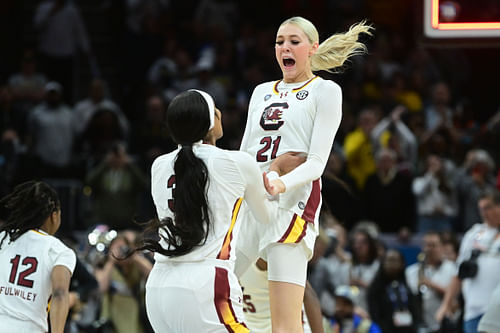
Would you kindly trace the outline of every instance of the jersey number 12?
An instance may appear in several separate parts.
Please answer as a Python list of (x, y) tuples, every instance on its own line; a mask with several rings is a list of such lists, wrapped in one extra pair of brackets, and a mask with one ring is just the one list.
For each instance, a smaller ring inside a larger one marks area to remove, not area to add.
[(34, 281), (27, 279), (27, 276), (37, 271), (38, 260), (34, 257), (25, 257), (22, 261), (22, 265), (29, 266), (28, 268), (18, 274), (17, 275), (18, 269), (19, 263), (21, 259), (21, 255), (17, 255), (9, 261), (12, 265), (9, 281), (11, 283), (15, 283), (16, 277), (17, 276), (17, 285), (32, 288)]

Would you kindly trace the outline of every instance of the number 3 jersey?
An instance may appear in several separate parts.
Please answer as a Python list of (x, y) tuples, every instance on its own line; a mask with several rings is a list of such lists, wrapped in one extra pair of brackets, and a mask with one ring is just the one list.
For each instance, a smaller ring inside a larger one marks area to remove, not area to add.
[[(211, 224), (206, 241), (203, 245), (197, 246), (189, 253), (178, 257), (167, 257), (157, 253), (155, 255), (156, 261), (197, 261), (209, 258), (214, 259), (225, 260), (231, 267), (235, 259), (235, 244), (238, 240), (239, 231), (242, 223), (255, 223), (253, 221), (242, 219), (239, 212), (244, 199), (258, 222), (265, 223), (275, 220), (274, 215), (277, 208), (276, 204), (267, 200), (261, 174), (257, 165), (248, 154), (238, 151), (228, 151), (207, 144), (195, 143), (193, 147), (194, 154), (204, 162), (208, 171), (208, 188), (206, 193), (209, 209), (209, 215)], [(174, 173), (174, 165), (179, 149), (158, 157), (152, 165), (152, 180), (151, 191), (159, 219), (174, 218), (174, 192), (177, 186)], [(167, 250), (169, 245), (162, 238), (159, 243)], [(193, 205), (192, 209), (202, 209)]]
[(320, 190), (320, 178), (328, 160), (335, 135), (341, 120), (341, 105), (342, 99), (340, 87), (335, 83), (316, 76), (307, 81), (296, 83), (286, 83), (282, 81), (267, 82), (256, 87), (250, 101), (247, 123), (240, 150), (248, 152), (259, 164), (262, 171), (267, 171), (273, 159), (286, 152), (298, 152), (307, 155), (307, 161), (288, 174), (280, 177), (286, 187), (286, 192), (280, 195), (279, 202), (280, 207), (292, 211), (307, 222), (316, 222), (321, 201)]
[[(0, 331), (11, 327), (13, 332), (48, 332), (47, 318), (52, 290), (51, 274), (54, 267), (58, 265), (65, 266), (72, 274), (76, 264), (76, 258), (75, 253), (58, 239), (41, 231), (29, 230), (10, 244), (8, 234), (1, 245), (0, 254)], [(5, 232), (1, 232), (0, 240), (4, 238)]]

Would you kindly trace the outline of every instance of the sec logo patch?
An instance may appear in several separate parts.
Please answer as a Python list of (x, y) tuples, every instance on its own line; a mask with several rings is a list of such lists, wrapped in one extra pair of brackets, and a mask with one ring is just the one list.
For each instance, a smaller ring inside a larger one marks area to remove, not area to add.
[(299, 209), (303, 210), (305, 207), (305, 203), (301, 201), (298, 203), (298, 205)]
[(270, 97), (271, 99), (271, 95), (269, 94), (264, 97), (264, 101), (267, 101)]
[(308, 95), (308, 91), (306, 90), (300, 90), (296, 95), (297, 99), (302, 100), (304, 100)]

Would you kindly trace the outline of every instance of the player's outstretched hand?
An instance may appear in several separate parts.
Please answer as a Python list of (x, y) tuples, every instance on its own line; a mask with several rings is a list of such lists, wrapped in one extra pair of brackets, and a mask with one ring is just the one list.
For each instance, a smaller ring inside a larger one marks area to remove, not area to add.
[(263, 175), (263, 179), (265, 188), (267, 192), (271, 195), (276, 195), (285, 192), (286, 188), (283, 182), (279, 179), (275, 179), (270, 181), (267, 177), (266, 173), (264, 171)]

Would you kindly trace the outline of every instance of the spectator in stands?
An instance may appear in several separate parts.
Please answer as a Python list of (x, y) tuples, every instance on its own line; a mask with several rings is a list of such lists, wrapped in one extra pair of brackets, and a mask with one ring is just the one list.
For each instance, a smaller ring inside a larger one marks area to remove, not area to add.
[(448, 314), (458, 292), (462, 290), (464, 302), (464, 318), (463, 327), (464, 333), (478, 333), (477, 327), (480, 320), (487, 308), (494, 288), (500, 284), (500, 239), (499, 235), (500, 221), (500, 193), (496, 191), (485, 192), (479, 199), (478, 204), (484, 223), (478, 223), (472, 226), (465, 234), (462, 240), (457, 261), (458, 268), (458, 274), (454, 276), (446, 291), (445, 297), (435, 317), (440, 322)]
[(432, 103), (425, 109), (426, 127), (427, 131), (433, 131), (441, 126), (449, 127), (453, 127), (453, 111), (449, 105), (451, 100), (451, 96), (450, 92), (449, 87), (446, 83), (442, 82), (437, 82), (432, 88)]
[(395, 100), (401, 104), (407, 109), (411, 112), (420, 112), (422, 109), (422, 97), (414, 90), (408, 85), (408, 80), (405, 74), (401, 71), (396, 71), (392, 76), (390, 81), (391, 81), (394, 91)]
[(34, 52), (31, 50), (26, 50), (22, 58), (20, 71), (10, 76), (8, 82), (9, 86), (12, 90), (13, 100), (20, 110), (25, 114), (37, 104), (43, 100), (44, 94), (44, 88), (47, 81), (46, 77), (41, 73), (37, 72), (36, 60)]
[(25, 133), (26, 124), (27, 118), (27, 112), (23, 112), (23, 110), (17, 107), (14, 101), (12, 90), (9, 86), (0, 86), (0, 132), (9, 129), (15, 131), (18, 136), (24, 137)]
[(111, 320), (115, 333), (143, 333), (146, 327), (144, 301), (144, 285), (148, 275), (152, 268), (152, 263), (145, 257), (141, 254), (136, 252), (130, 257), (124, 260), (118, 260), (129, 253), (131, 249), (136, 247), (136, 236), (134, 232), (127, 231), (123, 231), (114, 239), (110, 245), (107, 260), (103, 266), (96, 268), (95, 274), (98, 282), (100, 291), (103, 295), (102, 304), (101, 318)]
[(376, 222), (382, 232), (399, 232), (403, 228), (413, 229), (415, 220), (415, 199), (411, 189), (412, 179), (408, 174), (398, 171), (396, 167), (396, 156), (395, 152), (389, 149), (382, 149), (376, 153), (377, 172), (368, 177), (363, 193), (362, 193), (366, 218)]
[(172, 84), (173, 81), (177, 74), (177, 65), (174, 59), (175, 51), (178, 46), (177, 39), (166, 38), (164, 42), (163, 50), (163, 54), (160, 58), (156, 59), (149, 69), (148, 72), (148, 80), (152, 87), (154, 91), (161, 91), (165, 89)]
[(481, 220), (481, 217), (477, 203), (479, 198), (484, 191), (489, 191), (495, 189), (494, 166), (494, 162), (489, 154), (485, 150), (477, 149), (467, 153), (466, 162), (462, 170), (457, 173), (457, 186), (460, 214), (462, 218), (461, 225), (461, 230), (466, 230), (476, 223)]
[(448, 260), (454, 262), (456, 262), (458, 255), (460, 244), (459, 240), (457, 238), (456, 234), (450, 231), (451, 232), (445, 232), (441, 233), (442, 244), (443, 248), (443, 259)]
[(147, 181), (145, 176), (127, 153), (124, 144), (117, 143), (111, 148), (103, 161), (97, 166), (89, 171), (86, 180), (88, 184), (92, 188), (94, 220), (98, 223), (104, 223), (110, 226), (111, 228), (120, 230), (130, 228), (138, 228), (133, 220), (134, 216), (137, 212), (137, 203), (139, 194), (145, 191), (147, 186)]
[(390, 148), (394, 150), (397, 153), (398, 169), (408, 170), (412, 174), (415, 170), (418, 163), (418, 143), (416, 137), (401, 119), (402, 114), (407, 110), (402, 106), (398, 106), (392, 110), (391, 115), (382, 119), (373, 129), (371, 135), (376, 151), (384, 147), (381, 145), (383, 134), (390, 130), (390, 136), (388, 144)]
[(382, 333), (382, 332), (379, 326), (368, 318), (364, 318), (355, 312), (356, 302), (359, 295), (359, 290), (357, 287), (345, 285), (339, 285), (335, 291), (335, 302), (336, 306), (334, 315), (328, 318), (328, 322), (325, 326), (325, 333), (341, 333), (354, 332), (377, 333)]
[(85, 129), (79, 138), (79, 150), (84, 156), (84, 162), (91, 166), (95, 166), (108, 152), (117, 141), (125, 142), (126, 138), (123, 128), (120, 123), (120, 119), (117, 113), (111, 110), (105, 108), (101, 108), (94, 111)]
[(412, 293), (419, 298), (420, 314), (421, 322), (418, 323), (422, 333), (430, 333), (439, 331), (440, 327), (440, 323), (436, 321), (435, 314), (439, 307), (443, 298), (445, 291), (456, 271), (456, 267), (454, 262), (444, 259), (443, 252), (442, 241), (439, 233), (430, 231), (424, 235), (423, 240), (422, 251), (423, 259), (407, 268), (405, 272), (408, 285)]
[(452, 230), (458, 211), (457, 194), (453, 180), (453, 176), (444, 164), (441, 158), (435, 155), (429, 155), (427, 158), (427, 169), (425, 174), (414, 179), (412, 187), (413, 191), (417, 200), (418, 226), (417, 228), (419, 232), (426, 232), (430, 230), (441, 231)]
[(366, 290), (372, 282), (376, 274), (379, 269), (380, 263), (378, 259), (378, 253), (377, 242), (367, 230), (360, 228), (354, 230), (351, 240), (352, 264), (349, 277), (350, 279), (349, 284), (357, 287), (360, 289), (359, 304), (360, 307), (366, 310), (368, 309)]
[(31, 151), (38, 160), (40, 168), (38, 168), (39, 176), (46, 177), (62, 177), (71, 175), (70, 165), (72, 156), (72, 151), (75, 134), (73, 123), (73, 115), (72, 111), (62, 100), (62, 93), (63, 87), (57, 82), (51, 81), (45, 85), (45, 102), (37, 106), (32, 110), (28, 119), (27, 139), (27, 143)]
[(108, 90), (105, 82), (102, 79), (96, 78), (91, 81), (90, 85), (88, 97), (76, 104), (74, 108), (74, 117), (75, 127), (79, 136), (85, 130), (93, 115), (99, 110), (105, 109), (115, 113), (118, 118), (122, 133), (126, 136), (128, 132), (129, 126), (128, 121), (118, 105), (108, 97)]
[(210, 94), (214, 98), (215, 102), (221, 109), (225, 109), (227, 104), (227, 94), (224, 88), (224, 86), (213, 78), (213, 70), (215, 59), (215, 54), (210, 54), (206, 52), (202, 54), (195, 67), (196, 76), (191, 83), (191, 88), (197, 89), (205, 91)]
[(20, 141), (20, 139), (15, 131), (11, 129), (7, 129), (0, 133), (0, 196), (6, 195), (17, 180), (21, 155), (25, 152), (25, 148)]
[(416, 324), (418, 320), (416, 305), (416, 300), (407, 284), (405, 276), (405, 263), (402, 254), (398, 251), (393, 249), (389, 249), (386, 254), (379, 269), (368, 290), (368, 296), (369, 312), (372, 319), (375, 322), (381, 327), (382, 332), (393, 333), (412, 333), (416, 332)]
[(347, 173), (345, 163), (345, 156), (341, 146), (335, 142), (333, 148), (328, 160), (325, 171), (322, 176), (322, 192), (323, 204), (328, 206), (335, 218), (345, 225), (352, 225), (358, 220), (361, 215), (359, 211), (360, 202), (356, 184), (353, 178)]
[(176, 148), (176, 146), (170, 138), (164, 124), (165, 108), (165, 102), (160, 96), (154, 95), (148, 98), (145, 106), (146, 108), (144, 117), (133, 126), (133, 130), (131, 144), (131, 151), (139, 155), (145, 164), (145, 168), (149, 170), (154, 159), (162, 154), (168, 153)]
[(308, 280), (316, 292), (320, 301), (323, 313), (332, 315), (335, 308), (335, 287), (349, 284), (349, 275), (351, 263), (351, 259), (350, 254), (345, 251), (346, 241), (346, 231), (333, 217), (328, 211), (323, 211), (320, 217), (320, 222), (323, 226), (316, 244), (323, 242), (325, 245), (324, 253), (314, 265), (314, 270), (311, 270), (309, 264), (308, 271)]
[(86, 55), (90, 55), (90, 45), (84, 23), (74, 2), (66, 0), (47, 0), (40, 3), (36, 10), (34, 18), (34, 25), (38, 32), (39, 51), (42, 57), (43, 71), (50, 79), (60, 82), (66, 90), (65, 98), (67, 102), (72, 101), (72, 94), (74, 75), (74, 60), (79, 50), (83, 51)]
[(448, 85), (442, 82), (434, 84), (432, 91), (432, 104), (424, 110), (426, 125), (426, 130), (421, 139), (421, 143), (427, 150), (427, 152), (432, 152), (437, 153), (442, 156), (447, 156), (454, 157), (455, 149), (459, 142), (461, 135), (459, 130), (454, 123), (454, 110), (450, 108), (450, 93)]
[(358, 121), (358, 127), (352, 132), (347, 135), (344, 142), (344, 150), (346, 157), (347, 172), (353, 177), (357, 184), (358, 190), (362, 190), (369, 175), (370, 175), (376, 171), (373, 146), (371, 140), (371, 132), (378, 122), (376, 111), (372, 109), (365, 109), (359, 114)]

